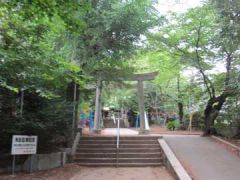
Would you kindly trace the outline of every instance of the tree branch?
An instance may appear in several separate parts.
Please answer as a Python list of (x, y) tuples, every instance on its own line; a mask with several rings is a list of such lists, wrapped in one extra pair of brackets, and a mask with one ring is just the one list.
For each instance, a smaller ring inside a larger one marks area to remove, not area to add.
[(200, 74), (203, 76), (203, 80), (205, 85), (207, 89), (208, 95), (209, 93), (210, 98), (215, 97), (215, 89), (212, 83), (208, 77), (206, 75), (200, 63), (200, 61), (201, 57), (200, 57), (198, 49), (199, 48), (199, 44), (201, 35), (201, 31), (202, 25), (200, 20), (199, 26), (197, 30), (197, 35), (196, 46), (195, 44), (196, 48), (195, 51), (196, 55), (197, 63)]
[(225, 90), (229, 89), (228, 88), (228, 87), (230, 80), (230, 74), (232, 62), (232, 54), (231, 53), (227, 53), (226, 64), (226, 75), (224, 85), (225, 86)]

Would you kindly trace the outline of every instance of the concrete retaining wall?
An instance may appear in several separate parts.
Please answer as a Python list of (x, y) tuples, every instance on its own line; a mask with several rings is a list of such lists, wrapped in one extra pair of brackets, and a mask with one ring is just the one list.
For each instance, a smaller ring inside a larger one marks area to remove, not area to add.
[[(33, 171), (41, 170), (45, 170), (53, 168), (60, 167), (65, 165), (67, 161), (67, 156), (66, 152), (55, 152), (57, 153), (43, 154), (38, 154), (32, 155), (33, 169)], [(30, 167), (30, 162), (31, 160), (30, 155), (23, 164), (19, 165), (16, 165), (15, 170), (16, 172), (21, 171), (29, 171)], [(1, 173), (5, 172), (10, 173), (12, 168), (13, 167), (9, 166), (8, 167), (0, 169), (0, 173)]]
[(172, 151), (168, 145), (165, 141), (164, 139), (158, 139), (159, 143), (163, 151), (163, 158), (164, 164), (169, 171), (175, 178), (175, 179), (180, 180), (190, 180), (192, 179), (188, 174), (181, 164)]
[[(64, 152), (56, 152), (58, 153), (44, 154), (39, 154), (33, 155), (32, 159), (33, 165), (33, 169), (34, 171), (39, 170), (45, 170), (58, 167), (63, 166), (66, 164), (66, 153)], [(29, 170), (30, 166), (29, 167), (31, 159), (30, 157), (24, 162), (23, 166), (23, 170)]]
[(71, 151), (71, 155), (74, 156), (76, 152), (77, 147), (81, 136), (81, 133), (79, 132), (78, 131), (75, 137)]
[[(62, 152), (59, 152), (47, 154), (38, 154), (32, 155), (32, 160), (33, 168), (32, 166), (33, 171), (41, 170), (45, 170), (58, 167), (63, 166), (68, 162), (72, 161), (73, 156), (74, 156), (81, 136), (81, 132), (78, 132), (76, 135), (72, 148), (69, 148), (61, 149)], [(31, 159), (29, 155), (22, 165), (15, 165), (15, 170), (16, 172), (21, 171), (29, 171), (30, 169), (30, 163)], [(0, 173), (10, 173), (12, 169), (12, 166), (8, 164), (7, 164), (5, 168), (0, 168)], [(9, 164), (12, 157), (11, 155), (7, 155), (9, 159)]]
[(229, 142), (223, 139), (216, 136), (211, 136), (214, 140), (221, 144), (222, 144), (228, 149), (240, 158), (240, 147), (236, 146), (236, 145)]

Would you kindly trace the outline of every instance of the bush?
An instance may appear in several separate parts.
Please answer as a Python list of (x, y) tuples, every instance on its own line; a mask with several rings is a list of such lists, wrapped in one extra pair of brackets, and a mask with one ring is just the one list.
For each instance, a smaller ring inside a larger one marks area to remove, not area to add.
[(174, 131), (178, 126), (178, 125), (177, 121), (171, 121), (167, 123), (167, 127), (169, 130), (173, 130)]
[(184, 123), (180, 124), (179, 123), (179, 128), (177, 129), (182, 130), (187, 130), (187, 128), (184, 124)]

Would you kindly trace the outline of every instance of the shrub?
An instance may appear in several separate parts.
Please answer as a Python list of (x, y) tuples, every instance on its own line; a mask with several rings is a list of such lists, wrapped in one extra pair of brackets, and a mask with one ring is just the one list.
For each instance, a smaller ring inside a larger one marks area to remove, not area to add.
[(169, 130), (173, 130), (173, 131), (178, 127), (178, 123), (175, 121), (171, 121), (167, 123), (167, 127)]

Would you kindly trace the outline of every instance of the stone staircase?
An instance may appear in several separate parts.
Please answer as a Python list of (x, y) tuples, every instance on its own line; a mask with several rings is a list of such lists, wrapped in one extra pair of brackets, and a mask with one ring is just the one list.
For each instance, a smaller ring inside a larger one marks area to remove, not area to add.
[(103, 122), (104, 128), (116, 128), (117, 125), (115, 124), (114, 123), (112, 119), (108, 118), (104, 119)]
[(118, 157), (117, 159), (116, 141), (116, 137), (91, 136), (83, 136), (80, 140), (74, 159), (79, 165), (90, 166), (116, 166), (129, 167), (154, 166), (159, 166), (163, 165), (162, 151), (161, 150), (157, 139), (161, 137), (153, 136), (126, 136), (120, 137), (120, 145), (118, 151)]
[[(104, 129), (105, 128), (116, 128), (117, 126), (117, 121), (115, 125), (113, 121), (113, 120), (109, 118), (107, 118), (103, 120)], [(124, 121), (120, 120), (120, 128), (125, 128), (125, 126)]]

